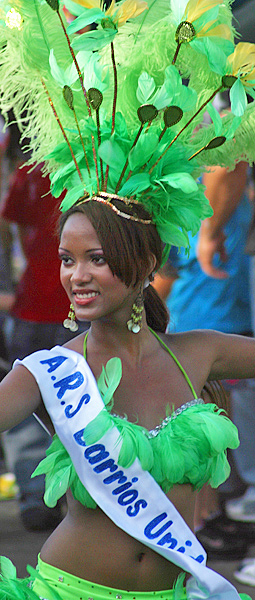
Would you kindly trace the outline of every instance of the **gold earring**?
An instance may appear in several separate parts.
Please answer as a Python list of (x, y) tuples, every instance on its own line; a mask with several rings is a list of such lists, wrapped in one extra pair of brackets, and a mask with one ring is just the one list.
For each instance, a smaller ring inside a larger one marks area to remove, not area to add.
[(142, 292), (140, 291), (134, 303), (133, 302), (131, 317), (127, 322), (127, 326), (129, 330), (130, 331), (134, 333), (139, 333), (142, 327), (142, 313), (144, 308), (143, 297)]
[(78, 325), (75, 319), (75, 315), (74, 308), (72, 304), (70, 304), (70, 309), (68, 315), (68, 317), (64, 320), (63, 325), (66, 328), (73, 332), (76, 332), (78, 329)]

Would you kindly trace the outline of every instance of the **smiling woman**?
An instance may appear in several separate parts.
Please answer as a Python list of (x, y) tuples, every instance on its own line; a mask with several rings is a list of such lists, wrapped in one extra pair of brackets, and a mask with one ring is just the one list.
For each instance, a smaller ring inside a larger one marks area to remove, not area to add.
[[(124, 300), (128, 297), (128, 288), (112, 272), (104, 257), (102, 248), (95, 231), (87, 217), (76, 213), (66, 221), (61, 236), (59, 254), (62, 262), (60, 271), (62, 284), (68, 296), (74, 307), (75, 313), (80, 320), (90, 320), (109, 317), (110, 313), (117, 314), (117, 306), (121, 308)], [(138, 291), (132, 288), (129, 293), (132, 292), (133, 302)]]
[[(90, 329), (63, 346), (37, 352), (18, 362), (0, 385), (0, 428), (7, 429), (34, 412), (43, 400), (55, 433), (51, 446), (33, 475), (46, 474), (45, 503), (53, 507), (64, 493), (67, 497), (68, 513), (43, 546), (36, 571), (29, 567), (30, 582), (15, 580), (15, 569), (7, 558), (1, 558), (0, 594), (9, 600), (24, 598), (54, 600), (104, 600), (111, 597), (133, 600), (163, 599), (168, 600), (239, 600), (239, 594), (229, 582), (206, 567), (206, 554), (193, 532), (196, 493), (206, 482), (215, 488), (230, 475), (226, 449), (238, 447), (238, 433), (232, 422), (214, 402), (204, 403), (200, 396), (208, 379), (255, 377), (255, 340), (202, 331), (166, 335), (168, 313), (151, 284), (155, 272), (167, 258), (171, 245), (188, 247), (188, 232), (195, 235), (202, 220), (213, 214), (198, 177), (205, 162), (234, 165), (239, 158), (255, 159), (247, 124), (253, 120), (253, 105), (242, 116), (229, 113), (219, 123), (210, 102), (221, 87), (234, 88), (234, 96), (245, 82), (239, 73), (233, 75), (228, 58), (234, 50), (229, 2), (171, 2), (171, 11), (163, 1), (111, 3), (108, 9), (100, 2), (65, 0), (65, 8), (76, 17), (67, 27), (60, 0), (19, 0), (19, 26), (10, 30), (10, 1), (4, 2), (0, 33), (0, 108), (4, 112), (11, 103), (24, 136), (30, 137), (31, 161), (44, 160), (44, 170), (50, 173), (52, 192), (57, 198), (63, 190), (67, 191), (61, 206), (59, 257), (61, 261), (61, 281), (72, 305), (68, 319), (90, 320)], [(204, 129), (202, 117), (208, 104), (214, 122)], [(78, 33), (94, 22), (95, 30)], [(182, 82), (183, 75), (190, 80), (188, 87)]]
[[(146, 225), (138, 222), (134, 223), (128, 219), (120, 218), (115, 212), (110, 210), (107, 206), (92, 201), (90, 202), (80, 203), (62, 215), (60, 222), (60, 243), (59, 254), (62, 262), (61, 271), (61, 280), (71, 302), (79, 308), (80, 303), (75, 292), (69, 293), (71, 289), (75, 290), (75, 282), (91, 292), (89, 284), (94, 279), (91, 270), (98, 273), (97, 277), (102, 279), (107, 273), (109, 289), (113, 291), (113, 284), (117, 285), (123, 283), (122, 292), (116, 291), (120, 301), (125, 289), (129, 291), (131, 307), (141, 288), (141, 281), (147, 279), (147, 283), (143, 293), (148, 325), (155, 330), (165, 332), (168, 321), (168, 315), (167, 310), (152, 286), (147, 285), (153, 278), (153, 272), (158, 270), (162, 260), (163, 245), (154, 224)], [(70, 247), (68, 253), (65, 239), (72, 234), (73, 251), (79, 252), (84, 268), (84, 279), (77, 282), (77, 271), (78, 265), (74, 266), (75, 260)], [(136, 213), (143, 220), (149, 217), (142, 205), (136, 205)], [(81, 317), (81, 312), (75, 311), (78, 319), (86, 320), (85, 316)], [(91, 264), (91, 269), (85, 267), (86, 262)], [(85, 215), (83, 219), (79, 219), (79, 214)], [(72, 215), (72, 225), (68, 223)], [(96, 291), (100, 294), (100, 288)], [(93, 300), (90, 307), (93, 308)], [(76, 275), (72, 272), (76, 270)]]

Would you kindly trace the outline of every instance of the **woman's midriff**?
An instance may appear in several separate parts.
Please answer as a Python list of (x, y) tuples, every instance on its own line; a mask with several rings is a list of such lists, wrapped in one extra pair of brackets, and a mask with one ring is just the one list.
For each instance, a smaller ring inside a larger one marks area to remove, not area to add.
[[(99, 584), (121, 589), (136, 591), (152, 591), (172, 588), (173, 584), (181, 570), (170, 562), (125, 533), (120, 529), (99, 509), (86, 509), (68, 493), (68, 513), (62, 522), (45, 543), (41, 551), (41, 557), (43, 561), (79, 577)], [(193, 528), (193, 518), (195, 495), (190, 486), (181, 485), (174, 488), (169, 496), (190, 527)], [(180, 503), (180, 496), (182, 500), (182, 507)]]

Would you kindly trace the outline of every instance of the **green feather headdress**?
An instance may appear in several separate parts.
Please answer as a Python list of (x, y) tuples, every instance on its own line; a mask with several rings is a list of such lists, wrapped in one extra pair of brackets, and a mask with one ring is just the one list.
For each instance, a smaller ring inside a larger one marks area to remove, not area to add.
[[(241, 42), (234, 47), (234, 34), (229, 0), (173, 0), (169, 3), (164, 0), (124, 0), (107, 8), (102, 0), (65, 0), (64, 4), (59, 0), (0, 0), (0, 109), (4, 115), (12, 108), (23, 138), (29, 138), (30, 164), (43, 163), (44, 172), (50, 174), (52, 194), (57, 197), (66, 189), (62, 207), (63, 212), (78, 201), (92, 199), (106, 203), (122, 217), (136, 220), (135, 205), (141, 202), (152, 217), (145, 222), (154, 222), (163, 242), (168, 245), (188, 246), (188, 232), (197, 233), (202, 219), (211, 215), (211, 209), (198, 178), (207, 165), (220, 164), (233, 169), (238, 159), (253, 162), (255, 158), (254, 129), (254, 101), (247, 106), (247, 94), (255, 98), (255, 45)], [(223, 118), (219, 116), (212, 103), (217, 93), (226, 89), (230, 91), (231, 110)], [(210, 113), (211, 125), (204, 124), (204, 112)], [(66, 19), (66, 10), (74, 16), (70, 24)]]

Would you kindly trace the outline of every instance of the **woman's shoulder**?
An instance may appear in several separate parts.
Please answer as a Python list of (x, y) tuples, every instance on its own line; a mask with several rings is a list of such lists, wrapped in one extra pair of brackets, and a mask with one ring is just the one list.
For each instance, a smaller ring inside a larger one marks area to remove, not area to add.
[(168, 347), (172, 348), (176, 347), (184, 350), (185, 348), (189, 347), (193, 344), (204, 346), (205, 345), (210, 345), (214, 339), (216, 344), (217, 339), (223, 335), (219, 331), (203, 329), (199, 330), (197, 329), (184, 332), (168, 333), (160, 333), (160, 338)]
[(172, 354), (176, 357), (183, 367), (190, 375), (193, 381), (195, 382), (198, 375), (198, 365), (200, 365), (199, 374), (199, 383), (202, 376), (202, 388), (204, 384), (203, 380), (208, 378), (211, 374), (211, 370), (220, 353), (220, 349), (224, 346), (224, 340), (221, 339), (226, 335), (213, 330), (192, 330), (187, 332), (178, 333), (160, 334), (160, 337), (163, 342), (169, 349)]
[(64, 344), (63, 346), (68, 349), (72, 350), (82, 355), (84, 355), (84, 341), (86, 333), (87, 332), (82, 332), (82, 333), (73, 338)]

